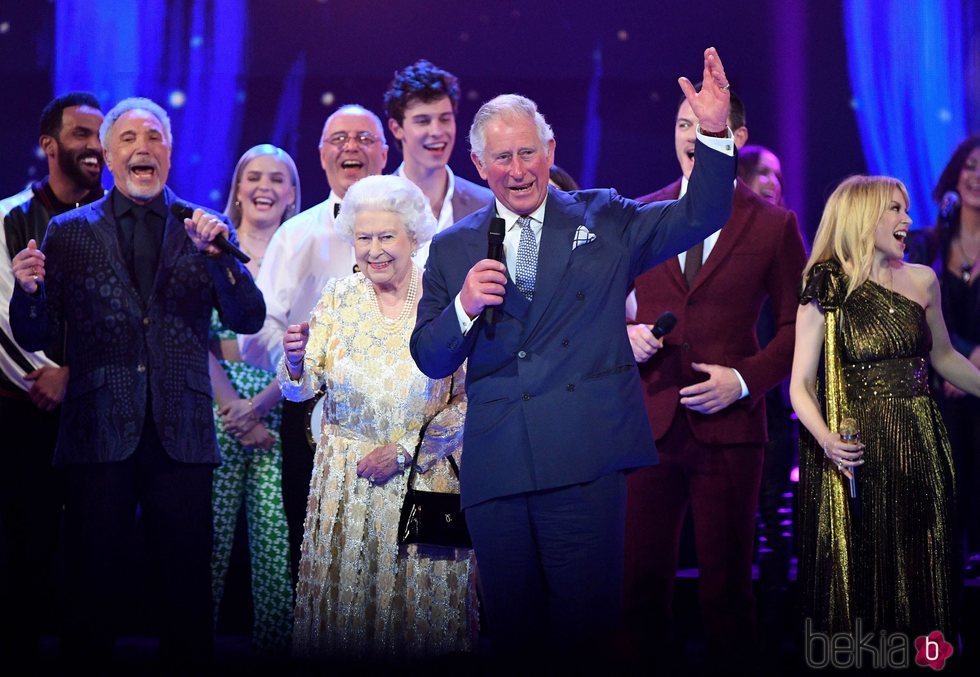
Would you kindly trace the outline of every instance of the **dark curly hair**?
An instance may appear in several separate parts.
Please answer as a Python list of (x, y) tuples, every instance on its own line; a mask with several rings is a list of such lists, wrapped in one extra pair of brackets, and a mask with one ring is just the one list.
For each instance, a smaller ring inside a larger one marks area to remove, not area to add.
[(449, 98), (455, 114), (457, 110), (460, 93), (458, 79), (453, 74), (437, 67), (425, 59), (421, 59), (413, 64), (395, 73), (392, 81), (384, 95), (384, 108), (388, 117), (395, 120), (399, 125), (403, 124), (405, 111), (411, 101), (432, 102), (445, 97)]

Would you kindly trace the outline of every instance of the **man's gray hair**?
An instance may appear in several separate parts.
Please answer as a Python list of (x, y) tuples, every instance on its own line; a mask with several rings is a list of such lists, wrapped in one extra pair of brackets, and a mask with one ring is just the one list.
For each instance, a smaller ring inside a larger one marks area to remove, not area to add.
[(172, 146), (172, 136), (171, 123), (168, 115), (164, 109), (152, 100), (142, 97), (129, 97), (119, 102), (106, 114), (103, 122), (100, 127), (99, 132), (100, 142), (104, 149), (108, 147), (107, 142), (112, 126), (122, 115), (131, 110), (144, 110), (157, 118), (163, 128), (168, 145)]
[(400, 219), (416, 247), (430, 240), (436, 232), (438, 223), (432, 213), (429, 200), (414, 183), (398, 175), (376, 175), (363, 178), (354, 183), (347, 191), (341, 204), (341, 208), (334, 225), (336, 232), (354, 243), (354, 226), (357, 214), (366, 211), (383, 211), (395, 213)]
[(372, 119), (377, 129), (379, 140), (383, 147), (387, 145), (385, 140), (384, 127), (378, 115), (372, 111), (359, 104), (345, 104), (338, 108), (326, 118), (322, 129), (318, 147), (322, 148), (325, 142), (325, 133), (332, 119), (341, 115), (364, 115)]
[(486, 128), (490, 122), (497, 118), (515, 117), (533, 120), (542, 146), (546, 147), (550, 141), (554, 139), (554, 132), (543, 116), (539, 111), (535, 102), (528, 98), (517, 94), (505, 94), (498, 96), (483, 104), (475, 115), (469, 134), (469, 141), (472, 152), (484, 163), (484, 158), (486, 139)]

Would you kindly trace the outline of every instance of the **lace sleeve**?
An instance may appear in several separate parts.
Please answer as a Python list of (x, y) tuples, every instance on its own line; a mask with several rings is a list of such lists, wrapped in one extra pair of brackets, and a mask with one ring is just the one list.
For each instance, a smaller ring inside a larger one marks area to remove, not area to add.
[(446, 406), (435, 415), (429, 423), (419, 450), (418, 465), (419, 471), (424, 473), (435, 463), (452, 454), (459, 466), (461, 462), (463, 432), (467, 403), (465, 392), (466, 362), (453, 374), (449, 401)]
[(804, 287), (800, 297), (800, 305), (806, 305), (815, 300), (823, 311), (831, 311), (839, 308), (844, 299), (846, 288), (846, 279), (837, 262), (832, 260), (816, 264), (809, 272), (804, 282)]

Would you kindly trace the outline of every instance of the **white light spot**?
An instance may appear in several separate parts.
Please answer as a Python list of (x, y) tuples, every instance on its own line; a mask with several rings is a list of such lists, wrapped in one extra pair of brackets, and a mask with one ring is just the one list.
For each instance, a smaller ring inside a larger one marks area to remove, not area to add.
[(467, 100), (471, 101), (475, 101), (479, 100), (479, 94), (477, 90), (472, 89), (467, 92), (466, 96)]
[(168, 102), (171, 107), (181, 109), (186, 103), (186, 94), (180, 90), (173, 90), (168, 97)]
[(201, 162), (201, 155), (198, 153), (193, 153), (189, 159), (191, 165), (199, 165)]
[(37, 159), (42, 160), (46, 157), (45, 153), (42, 147), (39, 145), (35, 147), (35, 155)]
[(336, 98), (334, 92), (327, 91), (322, 94), (320, 98), (321, 104), (324, 106), (332, 106), (334, 103)]
[(940, 108), (937, 114), (939, 121), (944, 123), (948, 123), (952, 121), (952, 115), (951, 111), (947, 108)]
[(244, 103), (247, 98), (246, 92), (243, 90), (238, 90), (236, 93), (236, 103)]
[(857, 110), (860, 108), (860, 104), (859, 99), (855, 98), (852, 98), (849, 102), (849, 104), (852, 110)]
[(218, 189), (214, 188), (208, 193), (209, 199), (212, 203), (218, 203), (221, 198), (221, 193)]
[(2, 21), (4, 22), (0, 22), (0, 34), (5, 34), (9, 32), (10, 28), (10, 23), (6, 21)]
[(200, 48), (204, 43), (203, 37), (199, 35), (191, 36), (190, 43), (190, 48), (195, 49)]
[(628, 41), (630, 36), (628, 31), (624, 29), (620, 29), (617, 33), (617, 39), (622, 42)]

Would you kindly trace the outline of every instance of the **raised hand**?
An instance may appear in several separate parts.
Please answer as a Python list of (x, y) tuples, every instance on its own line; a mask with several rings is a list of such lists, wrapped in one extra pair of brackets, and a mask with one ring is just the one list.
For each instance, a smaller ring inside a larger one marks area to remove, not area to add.
[(38, 247), (35, 239), (30, 239), (26, 248), (16, 254), (12, 261), (12, 268), (16, 279), (20, 287), (29, 294), (34, 294), (45, 278), (45, 255)]
[(291, 377), (295, 380), (302, 374), (305, 355), (305, 349), (309, 339), (309, 322), (304, 322), (299, 324), (289, 325), (283, 337), (284, 354), (287, 368)]
[(685, 96), (700, 124), (702, 131), (710, 133), (718, 133), (726, 130), (730, 111), (730, 96), (728, 92), (729, 83), (722, 63), (715, 48), (710, 46), (704, 53), (704, 66), (701, 92), (696, 92), (693, 84), (685, 77), (680, 77), (678, 81)]
[(221, 253), (220, 249), (211, 243), (214, 238), (220, 235), (227, 239), (229, 232), (228, 226), (219, 218), (200, 209), (195, 209), (192, 218), (184, 218), (185, 229), (193, 244), (201, 251), (210, 255), (217, 255)]

